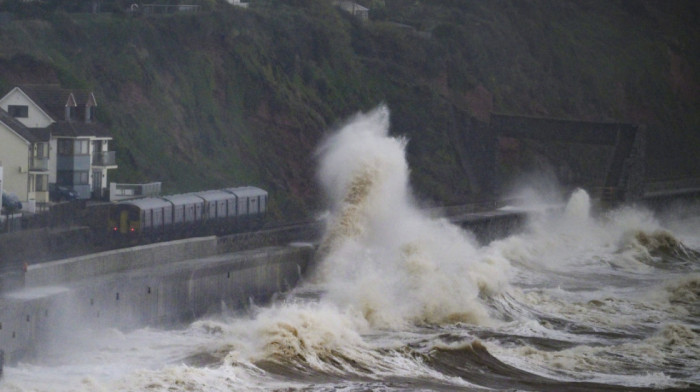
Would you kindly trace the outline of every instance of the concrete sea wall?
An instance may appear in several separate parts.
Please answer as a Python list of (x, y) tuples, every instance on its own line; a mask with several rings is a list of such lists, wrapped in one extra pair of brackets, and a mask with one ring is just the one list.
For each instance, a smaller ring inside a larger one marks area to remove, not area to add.
[(29, 266), (24, 277), (24, 287), (4, 294), (0, 298), (0, 350), (4, 351), (5, 361), (11, 363), (40, 352), (41, 348), (53, 335), (66, 333), (78, 327), (108, 327), (126, 330), (151, 325), (166, 326), (191, 320), (209, 313), (219, 313), (223, 309), (240, 309), (250, 305), (267, 301), (276, 293), (283, 292), (295, 286), (312, 260), (314, 248), (309, 244), (270, 247), (233, 253), (220, 253), (221, 249), (229, 248), (231, 242), (213, 237), (205, 237), (117, 250)]
[(101, 276), (106, 274), (155, 266), (160, 264), (213, 255), (217, 253), (217, 238), (212, 236), (152, 244), (115, 250), (38, 264), (28, 265), (24, 280), (24, 287), (33, 287), (62, 284), (63, 283)]

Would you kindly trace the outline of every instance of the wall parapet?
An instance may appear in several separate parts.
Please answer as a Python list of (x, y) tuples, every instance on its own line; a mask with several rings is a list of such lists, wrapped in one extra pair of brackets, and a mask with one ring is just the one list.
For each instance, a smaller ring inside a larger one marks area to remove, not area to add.
[(144, 245), (131, 248), (119, 249), (28, 266), (24, 278), (24, 287), (36, 287), (46, 285), (54, 285), (91, 278), (107, 274), (148, 267), (166, 262), (174, 262), (194, 258), (210, 256), (217, 253), (217, 240), (215, 236), (211, 236)]

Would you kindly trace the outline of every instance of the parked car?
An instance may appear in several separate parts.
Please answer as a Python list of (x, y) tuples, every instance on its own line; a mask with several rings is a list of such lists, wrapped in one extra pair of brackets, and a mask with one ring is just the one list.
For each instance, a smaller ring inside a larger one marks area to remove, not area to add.
[(54, 184), (50, 184), (49, 191), (49, 196), (52, 201), (68, 201), (77, 200), (78, 196), (77, 192), (70, 188), (65, 186), (57, 186)]
[(11, 193), (7, 193), (3, 191), (2, 196), (2, 207), (11, 212), (18, 211), (22, 209), (22, 204), (19, 199), (15, 194)]

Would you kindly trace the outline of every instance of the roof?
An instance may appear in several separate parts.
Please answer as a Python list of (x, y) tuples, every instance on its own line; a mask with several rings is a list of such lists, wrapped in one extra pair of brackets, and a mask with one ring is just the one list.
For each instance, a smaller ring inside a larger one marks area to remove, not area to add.
[(156, 208), (161, 208), (170, 207), (171, 203), (163, 199), (159, 198), (144, 198), (142, 199), (138, 199), (127, 201), (120, 202), (120, 204), (128, 204), (136, 206), (144, 210), (148, 210)]
[(93, 92), (85, 90), (72, 90), (77, 106), (85, 105), (89, 105), (88, 104), (96, 106), (97, 105), (95, 97)]
[(83, 106), (89, 103), (96, 106), (96, 101), (93, 93), (86, 90), (78, 90), (64, 89), (57, 85), (21, 85), (17, 87), (22, 91), (36, 104), (54, 120), (65, 119), (65, 106)]
[(49, 141), (51, 134), (49, 130), (45, 129), (34, 129), (28, 128), (21, 123), (4, 110), (0, 108), (0, 121), (10, 128), (29, 143), (44, 142)]
[(63, 89), (56, 85), (25, 85), (17, 87), (23, 92), (47, 114), (55, 120), (65, 118), (65, 109), (71, 99), (71, 91), (69, 90)]
[(267, 196), (267, 192), (259, 188), (250, 186), (245, 187), (229, 188), (225, 189), (225, 191), (232, 193), (239, 197), (250, 197), (263, 196)]
[(369, 9), (353, 1), (345, 0), (341, 0), (336, 3), (340, 6), (340, 7), (349, 12), (367, 12), (370, 10)]
[(167, 196), (163, 196), (162, 198), (171, 202), (175, 206), (190, 204), (203, 204), (205, 200), (191, 193), (186, 194), (180, 194)]
[(200, 197), (209, 202), (233, 199), (237, 197), (231, 193), (218, 190), (208, 190), (210, 191), (196, 192), (195, 194)]
[(93, 122), (89, 123), (86, 123), (78, 121), (56, 121), (48, 127), (54, 137), (86, 137), (90, 136), (95, 137), (107, 137), (111, 138), (111, 136), (104, 126), (98, 123)]

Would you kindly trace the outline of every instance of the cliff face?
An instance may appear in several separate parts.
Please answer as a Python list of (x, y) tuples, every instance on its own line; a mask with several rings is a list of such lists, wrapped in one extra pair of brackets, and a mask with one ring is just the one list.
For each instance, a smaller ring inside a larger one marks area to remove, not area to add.
[(246, 10), (220, 3), (210, 12), (145, 18), (118, 14), (49, 14), (40, 19), (18, 19), (0, 24), (0, 91), (22, 83), (59, 83), (66, 87), (94, 89), (98, 100), (98, 119), (112, 130), (119, 168), (111, 179), (120, 182), (163, 181), (167, 193), (255, 183), (272, 191), (275, 216), (300, 217), (316, 209), (319, 202), (315, 183), (313, 151), (325, 132), (349, 114), (386, 102), (392, 113), (392, 132), (410, 138), (408, 157), (412, 170), (412, 182), (420, 196), (449, 204), (483, 197), (471, 179), (480, 168), (479, 132), (465, 136), (465, 130), (486, 119), (490, 111), (584, 119), (640, 122), (648, 125), (649, 178), (700, 175), (694, 156), (700, 149), (700, 105), (699, 92), (700, 46), (699, 8), (696, 2), (591, 1), (491, 2), (434, 1), (428, 2), (369, 1), (374, 20), (364, 24), (322, 0), (287, 2), (258, 2)]

